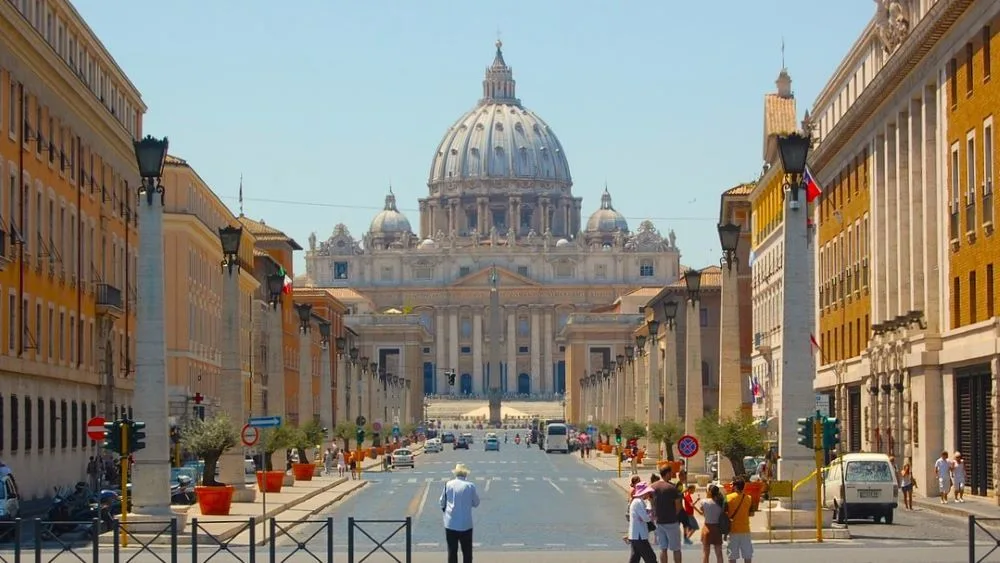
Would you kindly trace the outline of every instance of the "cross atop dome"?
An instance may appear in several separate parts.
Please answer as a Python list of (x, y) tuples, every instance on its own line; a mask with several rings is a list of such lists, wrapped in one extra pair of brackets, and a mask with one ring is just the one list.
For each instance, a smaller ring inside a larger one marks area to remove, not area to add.
[(516, 98), (516, 90), (511, 68), (505, 62), (502, 51), (503, 42), (498, 38), (496, 42), (496, 52), (494, 60), (491, 66), (487, 68), (483, 82), (483, 97), (480, 101), (480, 105), (496, 103), (520, 106), (520, 100)]
[(614, 210), (612, 203), (611, 195), (606, 184), (604, 191), (601, 197), (600, 209), (607, 210)]
[(394, 194), (390, 185), (388, 194), (386, 195), (385, 202), (384, 210), (389, 211), (398, 211), (396, 204), (396, 199)]

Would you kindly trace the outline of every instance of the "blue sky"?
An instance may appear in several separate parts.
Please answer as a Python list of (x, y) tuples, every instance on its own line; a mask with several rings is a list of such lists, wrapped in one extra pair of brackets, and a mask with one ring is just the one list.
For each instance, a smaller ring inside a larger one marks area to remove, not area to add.
[(539, 2), (366, 1), (176, 0), (169, 1), (75, 0), (75, 5), (141, 92), (148, 107), (144, 132), (171, 138), (171, 153), (187, 160), (235, 212), (241, 173), (247, 214), (284, 230), (305, 246), (310, 231), (324, 240), (341, 221), (359, 238), (383, 203), (390, 181), (402, 209), (417, 226), (416, 199), (424, 195), (433, 152), (449, 125), (478, 101), (484, 69), (492, 61), (498, 29), (524, 105), (541, 115), (561, 139), (574, 178), (574, 192), (584, 198), (584, 218), (597, 208), (605, 182), (632, 228), (648, 217), (665, 233), (674, 228), (685, 265), (702, 266), (718, 262), (720, 249), (715, 229), (721, 191), (757, 176), (761, 166), (763, 95), (771, 91), (782, 62), (781, 42), (802, 116), (873, 14), (874, 1), (717, 0), (713, 2), (558, 0)]

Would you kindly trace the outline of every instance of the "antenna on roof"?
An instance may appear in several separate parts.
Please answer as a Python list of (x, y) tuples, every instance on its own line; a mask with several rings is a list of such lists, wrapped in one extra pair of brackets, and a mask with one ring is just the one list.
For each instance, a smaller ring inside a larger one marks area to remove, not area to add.
[(786, 68), (785, 61), (785, 41), (784, 37), (782, 37), (781, 42), (781, 68), (784, 69)]
[(238, 198), (239, 204), (239, 211), (240, 217), (244, 215), (243, 201), (244, 203), (243, 194), (243, 176), (241, 172), (239, 188), (239, 194)]

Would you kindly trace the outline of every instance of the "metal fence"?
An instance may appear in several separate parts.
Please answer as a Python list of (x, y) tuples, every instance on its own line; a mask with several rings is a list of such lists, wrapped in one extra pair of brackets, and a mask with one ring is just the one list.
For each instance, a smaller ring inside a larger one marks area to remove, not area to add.
[[(134, 523), (123, 526), (116, 520), (108, 531), (99, 520), (76, 522), (57, 522), (40, 519), (0, 522), (0, 563), (19, 563), (31, 561), (35, 563), (169, 563), (219, 561), (256, 562), (279, 563), (310, 561), (318, 563), (334, 563), (335, 534), (333, 518), (287, 521), (251, 518), (210, 522), (233, 525), (222, 535), (206, 529), (207, 522), (192, 518), (185, 531), (175, 519)], [(403, 520), (358, 520), (348, 518), (346, 553), (349, 563), (361, 563), (376, 553), (386, 554), (398, 563), (410, 563), (412, 556), (412, 522), (410, 518)], [(310, 524), (317, 527), (300, 533), (296, 528)], [(399, 557), (389, 549), (398, 548), (401, 542), (403, 551)], [(357, 557), (354, 551), (368, 549), (373, 546), (364, 556)], [(259, 538), (257, 526), (266, 526), (262, 531), (264, 538)]]
[[(1000, 548), (1000, 538), (994, 530), (991, 530), (983, 525), (992, 523), (995, 527), (1000, 522), (1000, 518), (987, 518), (970, 515), (968, 519), (968, 547), (969, 551), (968, 558), (969, 563), (981, 563), (987, 560), (988, 557)], [(977, 530), (987, 535), (994, 544), (991, 548), (979, 557), (976, 550), (976, 542)], [(994, 561), (1000, 561), (1000, 557), (997, 557)]]

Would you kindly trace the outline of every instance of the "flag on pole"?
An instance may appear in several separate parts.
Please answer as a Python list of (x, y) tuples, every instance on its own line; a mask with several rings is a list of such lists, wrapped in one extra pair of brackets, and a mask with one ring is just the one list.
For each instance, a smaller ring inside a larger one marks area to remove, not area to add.
[(243, 202), (244, 202), (243, 195), (243, 175), (241, 175), (239, 186), (238, 203), (239, 201), (239, 211), (241, 217), (244, 213)]
[(822, 192), (822, 188), (815, 179), (810, 170), (806, 167), (804, 174), (804, 180), (806, 191), (806, 199), (807, 203), (811, 203), (820, 196)]
[(822, 349), (815, 337), (811, 332), (810, 337), (810, 344), (811, 342), (810, 351), (810, 355), (812, 356), (815, 350), (818, 350), (822, 356)]
[(293, 281), (287, 273), (283, 267), (279, 267), (279, 275), (283, 276), (283, 283), (282, 294), (291, 294), (293, 287)]

